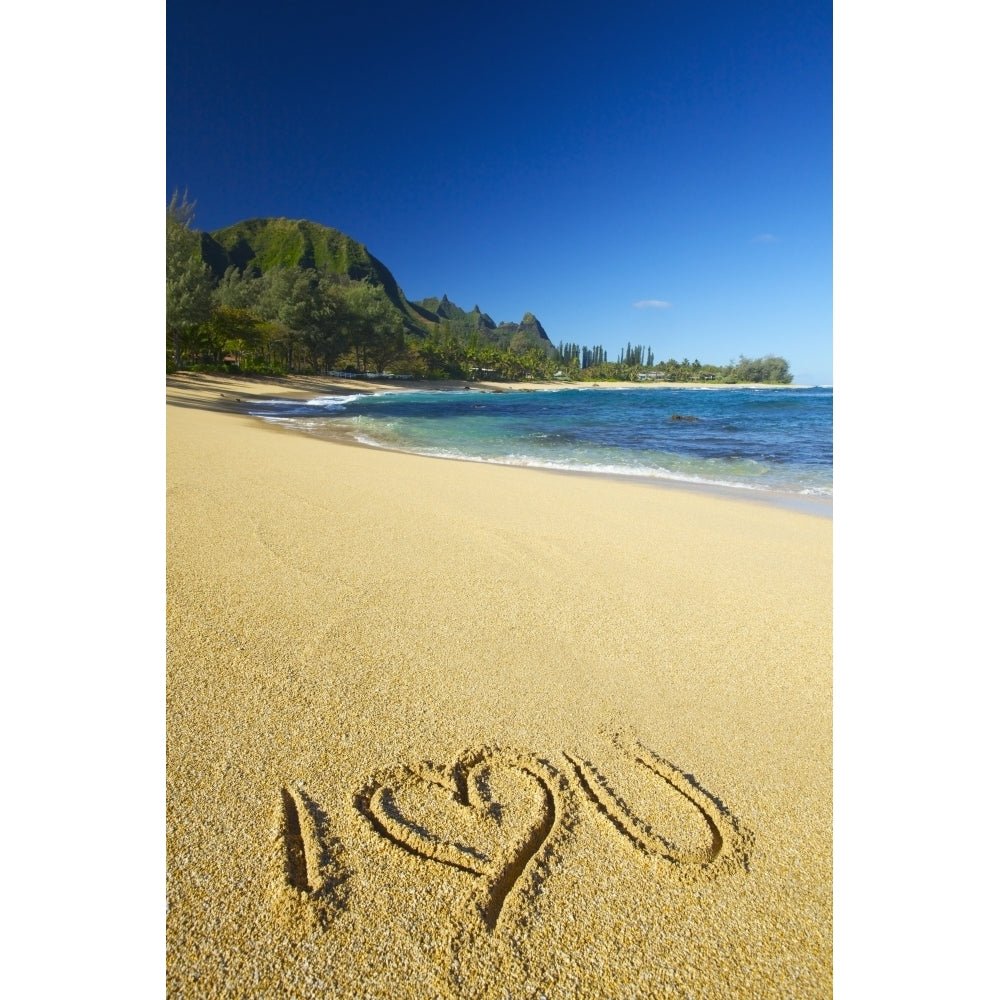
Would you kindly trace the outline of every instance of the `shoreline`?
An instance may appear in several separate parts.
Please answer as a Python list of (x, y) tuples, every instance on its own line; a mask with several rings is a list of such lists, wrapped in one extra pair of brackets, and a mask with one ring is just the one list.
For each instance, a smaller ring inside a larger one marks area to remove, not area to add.
[[(259, 399), (301, 398), (336, 390), (352, 394), (369, 394), (379, 392), (439, 391), (476, 391), (496, 393), (547, 391), (562, 389), (598, 390), (663, 388), (700, 390), (763, 389), (793, 390), (817, 387), (801, 384), (727, 383), (688, 383), (657, 381), (603, 381), (597, 382), (558, 380), (511, 383), (475, 380), (433, 380), (359, 377), (351, 378), (323, 375), (255, 376), (242, 374), (202, 373), (185, 371), (166, 375), (168, 388), (212, 391), (234, 386), (242, 387), (242, 391)], [(268, 385), (275, 391), (260, 391)]]
[[(568, 385), (562, 382), (530, 383), (514, 388), (508, 383), (448, 381), (435, 383), (343, 379), (331, 376), (299, 376), (248, 378), (244, 376), (195, 373), (167, 375), (167, 399), (169, 403), (243, 415), (272, 429), (297, 434), (303, 434), (263, 420), (251, 412), (254, 405), (268, 400), (305, 399), (326, 395), (351, 395), (419, 391), (442, 392), (518, 392), (551, 391), (562, 388), (599, 389), (679, 388), (720, 390), (746, 388), (803, 388), (798, 386), (710, 385), (683, 383), (595, 383), (591, 385)], [(613, 480), (660, 489), (689, 491), (698, 494), (766, 505), (828, 519), (833, 517), (833, 499), (829, 498), (646, 476), (525, 466), (512, 466), (473, 459), (424, 455), (392, 447), (361, 442), (346, 433), (308, 436), (334, 444), (412, 455), (422, 458), (515, 468), (524, 468), (547, 474), (588, 477), (606, 477)]]

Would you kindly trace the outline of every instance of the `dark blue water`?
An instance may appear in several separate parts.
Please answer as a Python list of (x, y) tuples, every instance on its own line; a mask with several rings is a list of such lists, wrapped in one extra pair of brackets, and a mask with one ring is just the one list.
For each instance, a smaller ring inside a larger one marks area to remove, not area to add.
[(254, 414), (313, 434), (350, 435), (358, 442), (439, 457), (595, 473), (629, 475), (786, 494), (832, 498), (832, 388), (734, 388), (685, 389), (660, 387), (496, 392), (467, 391), (422, 391), (322, 397), (305, 403), (285, 401), (256, 406)]

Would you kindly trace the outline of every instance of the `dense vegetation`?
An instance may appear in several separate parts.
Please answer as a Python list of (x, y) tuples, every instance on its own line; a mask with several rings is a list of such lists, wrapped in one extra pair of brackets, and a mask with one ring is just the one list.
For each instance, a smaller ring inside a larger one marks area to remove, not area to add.
[(263, 374), (339, 372), (384, 373), (430, 378), (635, 380), (654, 377), (672, 381), (791, 382), (788, 364), (780, 358), (745, 359), (721, 367), (674, 359), (654, 365), (652, 348), (628, 345), (613, 363), (602, 346), (553, 345), (537, 318), (528, 311), (519, 323), (494, 321), (477, 306), (467, 312), (444, 297), (408, 302), (389, 270), (361, 245), (340, 232), (311, 222), (282, 219), (253, 219), (209, 234), (192, 229), (193, 205), (175, 194), (166, 211), (166, 317), (168, 370), (232, 370)]

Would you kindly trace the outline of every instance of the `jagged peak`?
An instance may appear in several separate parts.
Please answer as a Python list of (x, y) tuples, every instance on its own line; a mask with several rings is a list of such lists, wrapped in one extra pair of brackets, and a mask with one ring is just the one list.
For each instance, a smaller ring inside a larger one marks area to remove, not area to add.
[(540, 339), (549, 340), (548, 335), (536, 317), (530, 312), (526, 312), (519, 326), (518, 330), (532, 330)]

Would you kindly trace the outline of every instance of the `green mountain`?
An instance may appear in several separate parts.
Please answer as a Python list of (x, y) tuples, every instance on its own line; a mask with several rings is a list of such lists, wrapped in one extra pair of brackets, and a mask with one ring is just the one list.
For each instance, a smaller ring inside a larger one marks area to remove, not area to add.
[(420, 306), (423, 311), (445, 321), (458, 320), (464, 320), (467, 314), (458, 306), (450, 302), (446, 294), (441, 299), (433, 298), (426, 298), (415, 304)]
[(529, 311), (518, 325), (512, 322), (497, 324), (476, 305), (470, 313), (448, 300), (447, 295), (410, 302), (387, 267), (358, 242), (337, 230), (309, 221), (278, 218), (248, 220), (210, 233), (200, 233), (201, 255), (217, 278), (221, 278), (229, 266), (235, 266), (242, 272), (249, 268), (262, 274), (275, 267), (296, 267), (345, 276), (354, 281), (366, 281), (383, 289), (392, 304), (402, 315), (405, 327), (413, 335), (426, 336), (429, 331), (447, 324), (450, 331), (465, 337), (475, 335), (504, 349), (514, 346), (518, 351), (540, 346), (548, 354), (555, 350), (540, 323)]
[(495, 344), (503, 349), (513, 348), (521, 352), (540, 346), (547, 354), (554, 348), (544, 329), (531, 312), (525, 313), (520, 323), (504, 322), (498, 324), (487, 314), (481, 312), (477, 304), (470, 313), (450, 301), (445, 293), (441, 298), (426, 298), (410, 304), (429, 322), (447, 321), (451, 329), (468, 336), (476, 336), (484, 342)]
[(364, 246), (337, 230), (308, 221), (270, 218), (248, 220), (202, 236), (202, 256), (217, 277), (221, 277), (228, 266), (235, 265), (242, 273), (249, 265), (262, 273), (276, 267), (296, 267), (343, 275), (355, 281), (367, 281), (382, 288), (395, 307), (411, 322), (416, 319), (398, 284), (387, 267), (368, 252)]

